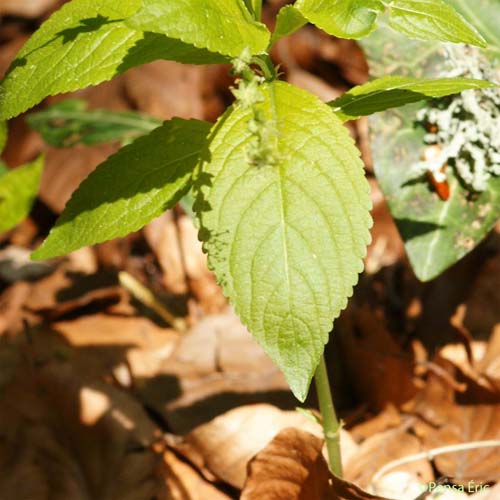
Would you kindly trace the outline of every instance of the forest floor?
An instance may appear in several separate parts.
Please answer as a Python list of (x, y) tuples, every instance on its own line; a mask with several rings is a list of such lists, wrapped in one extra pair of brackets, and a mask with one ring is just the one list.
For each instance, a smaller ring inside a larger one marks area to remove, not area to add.
[[(177, 206), (137, 233), (45, 263), (31, 263), (28, 253), (43, 240), (74, 189), (97, 165), (118, 148), (118, 144), (60, 149), (48, 147), (22, 116), (11, 122), (4, 160), (12, 168), (45, 153), (46, 164), (39, 196), (30, 217), (10, 232), (0, 235), (0, 500), (224, 500), (241, 497), (246, 500), (423, 499), (431, 485), (441, 485), (441, 499), (500, 499), (500, 462), (498, 448), (480, 446), (477, 442), (500, 439), (500, 227), (466, 258), (432, 282), (423, 285), (413, 276), (401, 241), (372, 173), (367, 120), (349, 126), (362, 152), (372, 190), (374, 226), (364, 272), (348, 307), (337, 323), (326, 352), (337, 406), (343, 422), (341, 438), (345, 480), (332, 479), (326, 465), (314, 391), (303, 406), (294, 400), (283, 377), (232, 312), (208, 268), (190, 216)], [(228, 66), (197, 67), (162, 60), (127, 72), (113, 81), (71, 95), (87, 100), (91, 109), (138, 110), (163, 120), (176, 116), (214, 121), (231, 101)], [(279, 42), (273, 56), (287, 80), (329, 101), (369, 77), (362, 51), (354, 42), (333, 39), (308, 26)], [(0, 76), (33, 30), (62, 2), (57, 0), (0, 1)], [(165, 321), (164, 309), (178, 318), (175, 329)], [(271, 20), (280, 2), (268, 4), (265, 14)], [(67, 95), (49, 99), (38, 108), (65, 99)], [(447, 446), (455, 446), (453, 453), (440, 453)]]

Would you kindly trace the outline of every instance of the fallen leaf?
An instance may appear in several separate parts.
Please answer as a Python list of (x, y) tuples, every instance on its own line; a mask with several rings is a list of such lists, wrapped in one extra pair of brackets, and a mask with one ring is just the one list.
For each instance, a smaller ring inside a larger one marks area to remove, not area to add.
[(325, 500), (333, 497), (329, 480), (330, 474), (322, 453), (323, 442), (318, 437), (300, 430), (289, 428), (282, 431), (259, 453), (248, 463), (248, 476), (240, 500)]
[[(488, 440), (500, 440), (500, 405), (482, 405), (460, 406), (455, 405), (450, 409), (446, 424), (438, 428), (428, 428), (428, 432), (421, 436), (423, 444), (427, 450), (449, 445)], [(439, 455), (433, 461), (441, 474), (450, 478), (454, 483), (466, 485), (471, 479), (477, 483), (487, 483), (495, 481), (500, 477), (500, 462), (498, 458), (499, 448), (479, 448)]]
[(219, 490), (202, 477), (195, 469), (188, 464), (177, 457), (175, 453), (167, 449), (163, 454), (163, 460), (159, 468), (159, 475), (162, 481), (163, 488), (158, 497), (158, 500), (230, 500), (230, 497)]
[(484, 265), (474, 283), (469, 284), (469, 294), (466, 304), (467, 310), (464, 322), (464, 326), (471, 332), (476, 340), (484, 339), (488, 339), (493, 329), (500, 321), (499, 313), (500, 309), (500, 295), (498, 291), (500, 288), (500, 255), (498, 254), (494, 257), (489, 259)]
[(95, 373), (101, 371), (105, 368), (111, 370), (122, 362), (126, 361), (134, 381), (140, 385), (143, 381), (156, 376), (161, 365), (168, 359), (178, 342), (178, 334), (170, 329), (160, 327), (147, 318), (114, 316), (102, 314), (87, 315), (74, 320), (56, 322), (51, 325), (52, 329), (64, 337), (74, 351), (74, 356), (80, 357), (82, 351), (82, 363), (85, 362), (85, 349), (92, 349), (95, 353), (88, 361), (88, 370), (91, 371), (91, 362), (96, 365)]
[(4, 15), (17, 16), (31, 18), (37, 18), (58, 4), (60, 0), (2, 0), (0, 7), (0, 15)]
[(377, 434), (398, 426), (402, 424), (402, 419), (400, 413), (392, 404), (388, 404), (384, 410), (374, 417), (367, 419), (363, 422), (349, 429), (349, 431), (352, 436), (357, 442), (362, 441), (373, 435)]
[(247, 404), (265, 401), (286, 408), (294, 408), (296, 403), (282, 374), (231, 310), (224, 314), (207, 316), (181, 337), (175, 351), (157, 367), (156, 377), (142, 380), (139, 390), (142, 398), (167, 421), (171, 430), (178, 434), (185, 434), (196, 427), (233, 408)]
[(374, 223), (371, 231), (372, 241), (367, 250), (367, 255), (365, 259), (365, 271), (370, 274), (375, 274), (385, 267), (391, 266), (404, 258), (405, 252), (403, 243), (393, 219), (388, 209), (386, 202), (377, 182), (373, 179), (369, 179), (371, 190), (371, 197), (373, 206), (372, 215)]
[[(397, 428), (375, 434), (368, 438), (360, 445), (357, 453), (349, 460), (345, 462), (344, 471), (346, 479), (353, 482), (363, 488), (368, 488), (372, 483), (373, 476), (385, 465), (393, 461), (422, 451), (422, 447), (418, 438), (408, 432), (409, 423), (406, 423)], [(422, 459), (408, 464), (404, 464), (394, 469), (412, 473), (423, 483), (434, 479), (432, 468), (428, 460)]]
[(127, 395), (107, 385), (100, 383), (85, 384), (67, 365), (45, 366), (31, 371), (28, 365), (22, 365), (18, 376), (4, 390), (0, 405), (0, 499), (5, 500), (85, 500), (89, 498), (97, 500), (150, 500), (157, 490), (157, 480), (155, 476), (156, 457), (148, 448), (155, 438), (156, 430), (140, 406)]
[(288, 428), (281, 431), (248, 465), (248, 478), (242, 491), (241, 500), (385, 500), (381, 497), (372, 495), (363, 491), (355, 485), (334, 476), (329, 472), (328, 466), (322, 454), (322, 440), (306, 431), (292, 428)]
[[(457, 371), (454, 375), (459, 383), (464, 383), (466, 386), (463, 392), (457, 400), (460, 402), (489, 403), (500, 403), (500, 365), (498, 362), (500, 351), (500, 327), (497, 334), (493, 336), (490, 342), (482, 341), (473, 341), (468, 344), (469, 348), (470, 354), (466, 351), (463, 344), (449, 344), (440, 349), (439, 356), (447, 360), (456, 367)], [(472, 355), (472, 359), (468, 358)]]
[(340, 319), (336, 337), (348, 370), (349, 377), (359, 399), (369, 405), (372, 409), (380, 411), (388, 404), (399, 406), (412, 399), (416, 392), (414, 377), (414, 365), (412, 353), (404, 350), (397, 343), (389, 332), (382, 317), (376, 315), (368, 305), (357, 307), (352, 303)]
[(223, 294), (221, 287), (217, 283), (214, 274), (208, 268), (206, 255), (202, 250), (202, 245), (198, 238), (198, 231), (195, 227), (192, 219), (188, 216), (182, 213), (177, 219), (178, 228), (183, 260), (190, 290), (206, 314), (215, 314), (224, 311), (227, 307), (227, 301)]
[(144, 229), (144, 235), (147, 242), (153, 251), (158, 261), (163, 272), (162, 280), (165, 287), (168, 291), (174, 294), (186, 294), (188, 290), (185, 271), (178, 230), (173, 211), (169, 210), (162, 215), (151, 222)]
[[(270, 405), (262, 404), (257, 404), (236, 408), (195, 429), (186, 436), (175, 448), (181, 452), (200, 469), (209, 471), (212, 475), (238, 488), (243, 488), (247, 475), (247, 465), (251, 458), (266, 446), (279, 432), (288, 427), (294, 427), (311, 433), (319, 437), (324, 436), (321, 426), (299, 412), (293, 411), (283, 411)], [(342, 453), (346, 460), (355, 453), (357, 447), (347, 432), (343, 431), (341, 435), (341, 443)]]
[(0, 296), (0, 337), (7, 332), (13, 333), (21, 330), (23, 325), (23, 313), (22, 309), (31, 291), (31, 286), (25, 282), (18, 282), (6, 289)]
[(324, 102), (333, 101), (342, 95), (342, 91), (329, 85), (326, 81), (313, 74), (298, 67), (293, 67), (288, 69), (287, 78), (287, 82), (312, 93), (319, 97)]
[(46, 165), (42, 176), (40, 188), (40, 198), (48, 207), (56, 213), (60, 213), (64, 208), (71, 195), (85, 178), (101, 163), (117, 150), (116, 146), (108, 144), (104, 144), (90, 148), (85, 146), (79, 145), (70, 148), (56, 149), (50, 148), (47, 153), (46, 160)]
[(203, 85), (205, 69), (201, 66), (182, 64), (171, 61), (156, 61), (130, 70), (125, 75), (127, 94), (138, 109), (152, 116), (165, 120), (177, 116), (185, 118), (193, 118), (204, 119), (204, 104), (200, 90)]

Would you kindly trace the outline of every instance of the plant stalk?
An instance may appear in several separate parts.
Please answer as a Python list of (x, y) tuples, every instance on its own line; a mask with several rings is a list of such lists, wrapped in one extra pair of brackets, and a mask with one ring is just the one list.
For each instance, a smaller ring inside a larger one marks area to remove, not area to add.
[(314, 376), (320, 411), (322, 418), (322, 422), (328, 454), (330, 470), (340, 479), (343, 475), (340, 448), (340, 431), (341, 427), (335, 411), (332, 396), (324, 354), (320, 360), (318, 367)]
[(260, 56), (255, 56), (252, 58), (252, 62), (260, 67), (266, 81), (271, 81), (275, 80), (277, 76), (276, 73), (276, 69), (273, 64), (268, 54)]

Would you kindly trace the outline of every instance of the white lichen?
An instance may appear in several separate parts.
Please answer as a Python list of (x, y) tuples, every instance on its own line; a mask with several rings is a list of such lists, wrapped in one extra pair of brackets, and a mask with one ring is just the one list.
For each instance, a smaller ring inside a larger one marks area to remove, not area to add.
[[(471, 191), (480, 192), (485, 190), (491, 176), (500, 176), (500, 91), (496, 88), (489, 88), (478, 91), (467, 91), (452, 97), (433, 101), (418, 113), (417, 120), (429, 130), (424, 139), (426, 145), (436, 145), (440, 147), (440, 154), (418, 164), (417, 170), (437, 172), (445, 165), (454, 168), (458, 176)], [(443, 76), (450, 77), (466, 77), (494, 81), (496, 77), (495, 70), (476, 48), (458, 45), (447, 47), (449, 68)]]

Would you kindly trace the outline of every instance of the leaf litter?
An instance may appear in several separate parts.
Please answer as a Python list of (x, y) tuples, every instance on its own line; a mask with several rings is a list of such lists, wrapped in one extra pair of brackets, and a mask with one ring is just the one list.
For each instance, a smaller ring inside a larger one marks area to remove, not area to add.
[[(208, 269), (189, 214), (178, 206), (136, 234), (55, 260), (43, 269), (35, 268), (22, 256), (40, 241), (76, 186), (96, 165), (117, 148), (117, 144), (62, 150), (47, 147), (21, 118), (13, 120), (5, 160), (14, 167), (45, 151), (48, 159), (38, 203), (29, 220), (1, 237), (0, 325), (0, 499), (217, 500), (416, 499), (432, 483), (455, 485), (438, 498), (468, 498), (490, 500), (497, 498), (500, 467), (498, 448), (479, 445), (500, 440), (500, 399), (499, 232), (494, 232), (477, 259), (463, 264), (461, 274), (444, 275), (431, 284), (420, 285), (413, 276), (371, 170), (366, 124), (349, 125), (365, 157), (375, 210), (374, 242), (368, 251), (367, 267), (348, 309), (337, 322), (333, 345), (328, 350), (343, 427), (341, 437), (345, 475), (343, 481), (329, 472), (313, 394), (304, 405), (314, 410), (310, 418), (295, 410), (296, 403), (280, 373), (231, 311)], [(226, 89), (230, 79), (225, 66), (205, 68), (161, 62), (128, 73), (114, 81), (73, 95), (88, 102), (91, 109), (136, 110), (164, 119), (175, 115), (213, 120), (232, 99)], [(288, 79), (328, 100), (367, 78), (366, 62), (355, 43), (326, 37), (307, 26), (278, 45), (274, 56)], [(19, 19), (43, 16), (59, 2), (39, 1), (1, 5), (0, 12), (17, 15), (0, 26), (0, 68), (5, 68), (26, 37)], [(186, 321), (190, 328), (182, 334), (119, 283), (118, 272), (126, 272), (138, 279), (173, 315)], [(472, 481), (490, 488), (468, 494), (455, 491)], [(282, 4), (278, 1), (266, 5), (265, 17)], [(452, 453), (438, 453), (445, 447), (457, 447)], [(476, 443), (478, 447), (462, 450), (459, 446)]]

